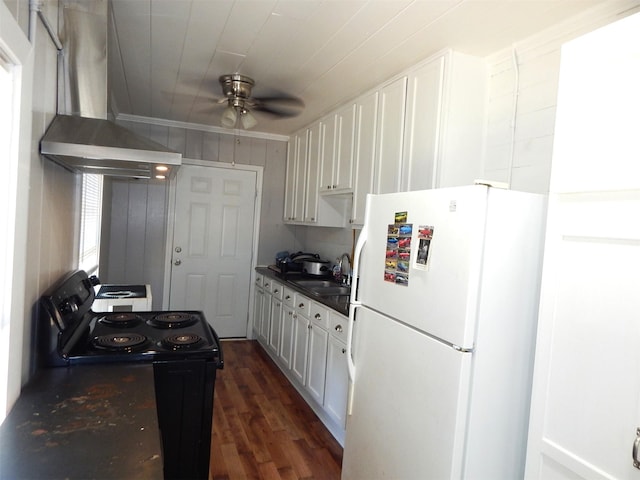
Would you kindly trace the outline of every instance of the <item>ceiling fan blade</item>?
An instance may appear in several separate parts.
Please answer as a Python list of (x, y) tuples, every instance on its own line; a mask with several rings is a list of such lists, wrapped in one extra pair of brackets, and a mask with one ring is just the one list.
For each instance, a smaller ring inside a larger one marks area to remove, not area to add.
[(194, 106), (194, 110), (200, 113), (213, 113), (222, 110), (227, 107), (228, 103), (228, 98), (213, 97), (205, 99), (205, 101), (201, 101), (197, 102)]
[(304, 110), (304, 103), (301, 99), (294, 97), (263, 97), (259, 98), (252, 98), (251, 100), (253, 104), (252, 109), (281, 117), (293, 117), (298, 115)]

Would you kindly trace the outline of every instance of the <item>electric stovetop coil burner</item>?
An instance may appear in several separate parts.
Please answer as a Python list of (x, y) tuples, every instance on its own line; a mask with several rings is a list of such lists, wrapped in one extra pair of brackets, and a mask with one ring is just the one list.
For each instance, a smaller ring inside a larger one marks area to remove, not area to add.
[(165, 312), (157, 315), (150, 319), (148, 323), (153, 326), (159, 328), (183, 328), (194, 324), (197, 322), (197, 318), (192, 314), (185, 312)]
[(110, 335), (104, 335), (96, 337), (92, 340), (92, 345), (99, 349), (103, 349), (115, 352), (129, 352), (144, 347), (148, 340), (147, 340), (146, 336), (136, 333), (118, 333)]
[(146, 362), (153, 364), (157, 411), (162, 440), (165, 479), (187, 478), (207, 480), (208, 476), (213, 408), (213, 396), (216, 372), (224, 366), (219, 338), (200, 311), (148, 311), (96, 313), (91, 309), (95, 296), (94, 286), (100, 283), (96, 277), (89, 278), (84, 271), (76, 271), (62, 279), (40, 298), (42, 312), (39, 353), (43, 366), (87, 365), (111, 362), (135, 363)]
[(163, 343), (165, 347), (170, 348), (174, 350), (183, 349), (197, 348), (203, 340), (199, 335), (192, 333), (178, 333), (168, 336), (163, 339)]
[(98, 319), (98, 322), (107, 325), (119, 328), (122, 327), (132, 327), (141, 323), (142, 321), (142, 317), (134, 313), (126, 312), (119, 313), (113, 313), (105, 315)]

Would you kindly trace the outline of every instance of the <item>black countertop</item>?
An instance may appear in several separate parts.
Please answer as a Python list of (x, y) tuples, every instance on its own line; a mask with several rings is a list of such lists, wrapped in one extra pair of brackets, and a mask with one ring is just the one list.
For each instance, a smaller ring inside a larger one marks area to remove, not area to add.
[(17, 402), (0, 428), (0, 479), (117, 479), (130, 478), (163, 479), (163, 471), (160, 436), (155, 403), (153, 368), (151, 364), (109, 364), (105, 365), (83, 365), (40, 370), (24, 388)]
[(349, 308), (349, 296), (319, 296), (314, 294), (292, 282), (287, 280), (287, 276), (295, 276), (295, 273), (291, 273), (284, 275), (268, 267), (257, 267), (256, 272), (265, 276), (267, 276), (280, 282), (290, 288), (303, 294), (309, 298), (334, 310), (343, 315), (348, 316)]

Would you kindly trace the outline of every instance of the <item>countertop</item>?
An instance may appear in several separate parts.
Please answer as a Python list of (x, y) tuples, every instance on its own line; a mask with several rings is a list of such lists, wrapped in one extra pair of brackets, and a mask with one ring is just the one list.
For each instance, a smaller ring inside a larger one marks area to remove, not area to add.
[(348, 316), (349, 306), (349, 296), (319, 296), (314, 294), (292, 282), (287, 280), (287, 275), (292, 276), (297, 274), (291, 273), (284, 275), (275, 271), (268, 267), (257, 267), (256, 272), (265, 276), (267, 276), (280, 282), (290, 288), (303, 294), (309, 298), (334, 310), (343, 315)]
[(163, 479), (163, 472), (160, 436), (156, 413), (153, 368), (151, 364), (115, 364), (83, 365), (44, 369), (40, 370), (24, 388), (17, 402), (0, 428), (0, 479), (115, 479), (130, 478)]

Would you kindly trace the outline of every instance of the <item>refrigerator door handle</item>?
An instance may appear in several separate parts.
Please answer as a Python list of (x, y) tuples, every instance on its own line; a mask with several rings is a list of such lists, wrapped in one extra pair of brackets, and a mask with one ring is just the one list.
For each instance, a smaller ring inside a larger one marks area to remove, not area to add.
[(362, 303), (357, 299), (360, 280), (359, 270), (360, 266), (360, 260), (362, 252), (367, 240), (367, 233), (366, 228), (361, 231), (354, 250), (354, 261), (352, 271), (352, 281), (350, 297), (349, 312), (347, 335), (347, 356), (349, 377), (352, 383), (355, 378), (355, 365), (353, 361), (352, 352), (353, 330), (356, 310), (362, 306)]
[(636, 431), (636, 438), (633, 444), (632, 453), (633, 466), (636, 468), (640, 469), (640, 460), (638, 456), (638, 452), (640, 445), (640, 426)]
[(354, 325), (356, 310), (362, 306), (362, 303), (357, 299), (357, 295), (360, 278), (359, 273), (359, 267), (361, 254), (367, 239), (366, 227), (361, 232), (356, 243), (354, 254), (354, 261), (352, 271), (352, 280), (348, 322), (347, 327), (347, 338), (346, 342), (347, 350), (347, 361), (349, 380), (348, 404), (347, 413), (349, 416), (352, 411), (353, 388), (355, 379), (355, 372), (356, 368), (353, 359), (352, 349)]
[(358, 303), (358, 304), (351, 303), (349, 309), (349, 314), (347, 336), (347, 349), (346, 353), (347, 357), (347, 362), (349, 381), (349, 386), (347, 400), (347, 415), (352, 415), (353, 399), (353, 393), (355, 382), (356, 367), (353, 360), (352, 351), (353, 332), (356, 310), (362, 307), (362, 305)]
[(368, 234), (367, 234), (366, 225), (361, 232), (356, 243), (354, 250), (352, 272), (352, 282), (350, 296), (350, 305), (356, 304), (361, 305), (357, 297), (360, 278), (359, 272), (360, 266), (360, 262), (363, 249), (366, 243)]

